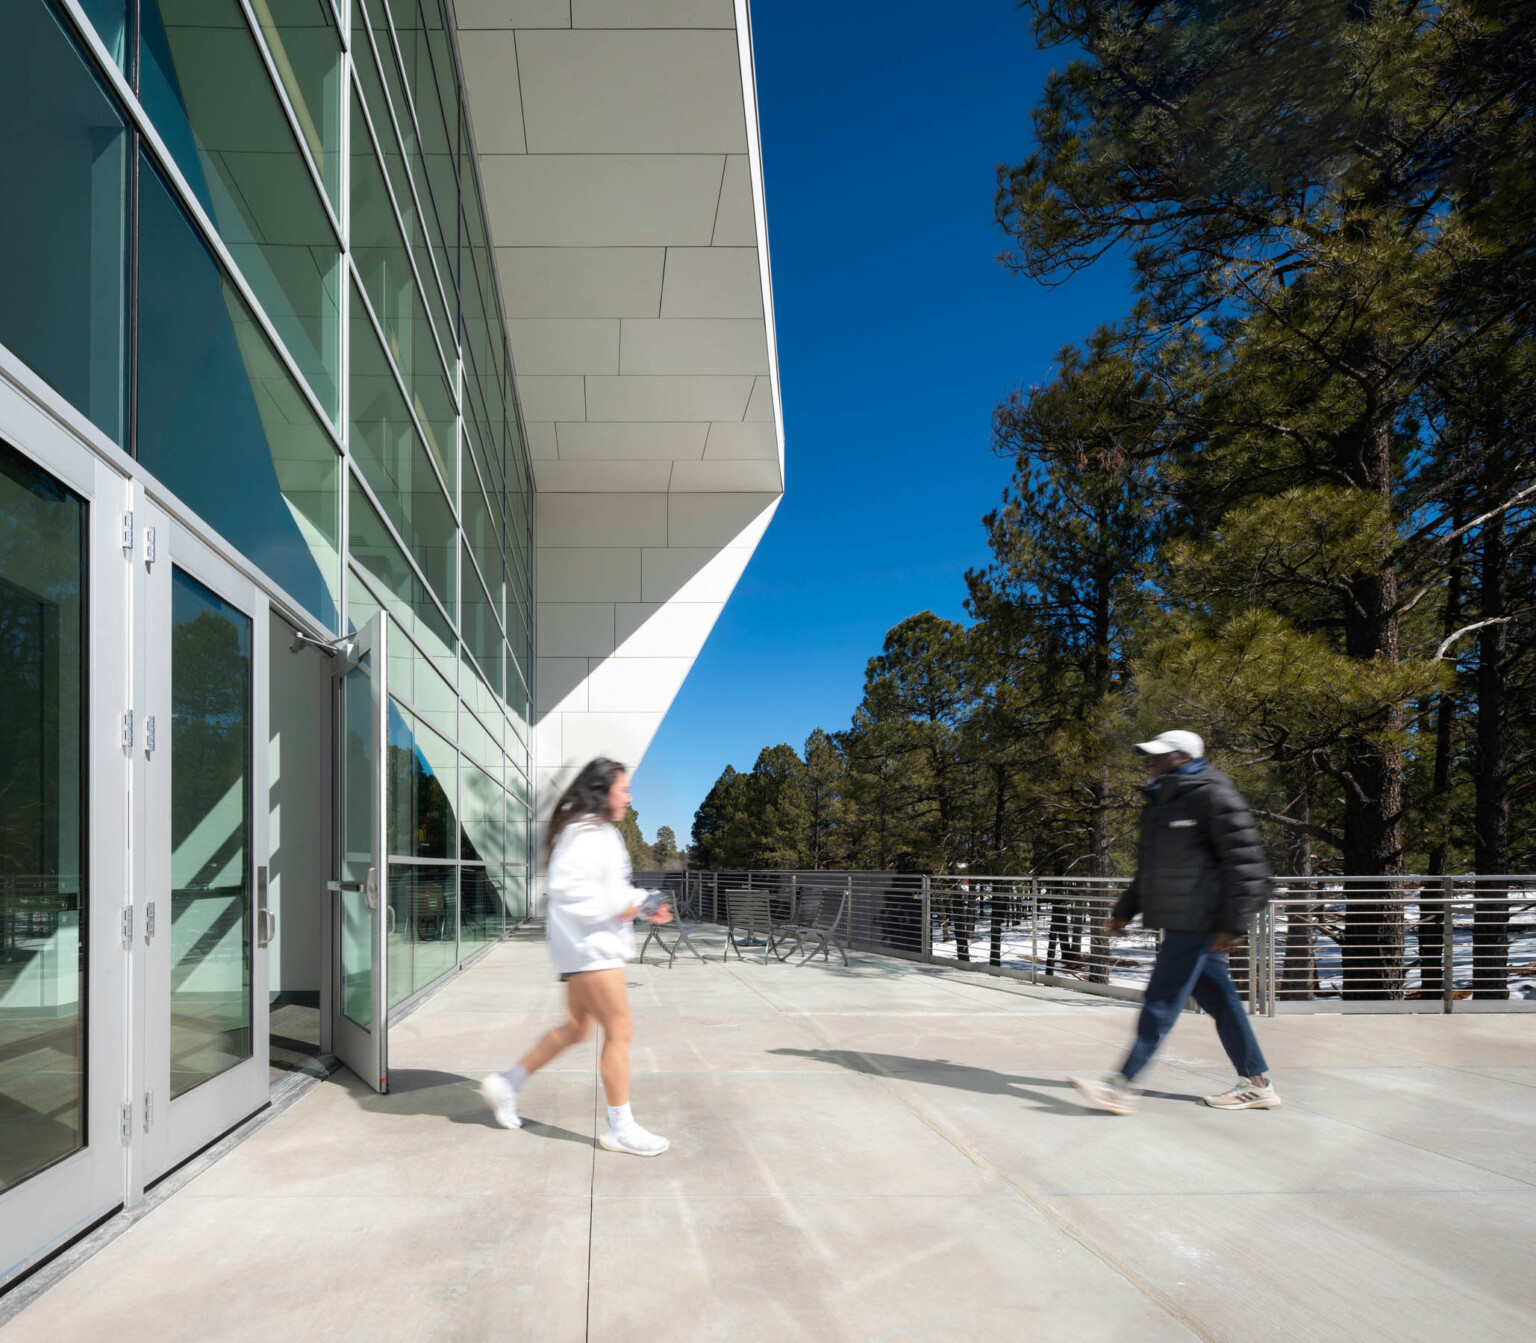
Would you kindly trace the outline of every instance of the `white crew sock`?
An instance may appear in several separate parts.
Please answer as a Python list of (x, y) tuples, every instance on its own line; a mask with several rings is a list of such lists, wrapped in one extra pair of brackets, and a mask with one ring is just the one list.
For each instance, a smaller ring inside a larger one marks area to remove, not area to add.
[(515, 1093), (520, 1091), (530, 1075), (528, 1071), (519, 1063), (502, 1075)]
[(607, 1106), (609, 1129), (616, 1131), (634, 1124), (630, 1103), (626, 1103), (619, 1106)]

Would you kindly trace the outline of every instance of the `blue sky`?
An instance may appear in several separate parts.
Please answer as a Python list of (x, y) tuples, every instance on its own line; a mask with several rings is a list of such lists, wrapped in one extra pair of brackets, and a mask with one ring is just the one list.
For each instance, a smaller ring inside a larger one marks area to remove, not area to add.
[(785, 430), (787, 487), (781, 507), (635, 776), (635, 804), (647, 838), (664, 823), (686, 844), (696, 807), (726, 763), (746, 771), (764, 746), (787, 742), (799, 749), (813, 727), (845, 728), (862, 692), (865, 665), (894, 623), (923, 609), (962, 619), (965, 570), (987, 559), (981, 517), (998, 502), (1010, 468), (990, 451), (989, 415), (1011, 387), (1043, 381), (1058, 350), (1128, 310), (1129, 293), (1124, 265), (1103, 263), (1064, 286), (1048, 290), (1006, 271), (995, 259), (1005, 242), (991, 218), (996, 165), (1023, 159), (1032, 143), (1029, 115), (1047, 74), (1066, 54), (1035, 50), (1027, 17), (1008, 0), (936, 5), (929, 0), (759, 0), (752, 11)]

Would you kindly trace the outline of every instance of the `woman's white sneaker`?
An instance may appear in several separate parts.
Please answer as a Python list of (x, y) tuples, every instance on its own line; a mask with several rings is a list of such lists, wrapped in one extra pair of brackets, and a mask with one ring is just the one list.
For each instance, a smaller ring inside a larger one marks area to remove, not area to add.
[(491, 1106), (498, 1124), (507, 1129), (516, 1129), (522, 1127), (522, 1120), (518, 1112), (517, 1093), (502, 1074), (492, 1074), (484, 1077), (479, 1086), (480, 1093)]
[(1245, 1077), (1225, 1092), (1205, 1097), (1205, 1103), (1211, 1107), (1232, 1109), (1277, 1108), (1282, 1104), (1271, 1081), (1266, 1081), (1262, 1086)]
[(647, 1157), (658, 1155), (667, 1150), (670, 1144), (666, 1138), (650, 1133), (635, 1122), (616, 1128), (609, 1124), (599, 1138), (600, 1144), (607, 1150)]

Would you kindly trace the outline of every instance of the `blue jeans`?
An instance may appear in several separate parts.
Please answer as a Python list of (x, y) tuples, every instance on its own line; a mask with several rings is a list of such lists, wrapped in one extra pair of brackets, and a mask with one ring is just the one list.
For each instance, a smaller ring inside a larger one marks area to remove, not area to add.
[(1240, 1077), (1266, 1076), (1268, 1067), (1250, 1026), (1245, 1008), (1231, 979), (1225, 955), (1210, 952), (1211, 933), (1166, 931), (1152, 970), (1138, 1022), (1137, 1037), (1121, 1071), (1129, 1081), (1142, 1071), (1173, 1026), (1190, 996), (1214, 1020), (1221, 1043)]

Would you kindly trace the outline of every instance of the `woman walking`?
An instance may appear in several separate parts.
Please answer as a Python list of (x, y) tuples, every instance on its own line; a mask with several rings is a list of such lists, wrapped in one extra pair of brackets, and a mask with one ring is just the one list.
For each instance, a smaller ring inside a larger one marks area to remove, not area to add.
[[(623, 966), (636, 957), (633, 923), (648, 895), (630, 884), (631, 869), (626, 847), (615, 824), (625, 816), (630, 802), (629, 776), (622, 764), (599, 758), (586, 765), (556, 803), (545, 840), (547, 928), (550, 951), (561, 980), (566, 983), (568, 1020), (547, 1033), (509, 1072), (486, 1076), (480, 1087), (502, 1127), (521, 1128), (517, 1096), (528, 1077), (571, 1046), (589, 1037), (594, 1022), (603, 1030), (600, 1069), (608, 1106), (608, 1126), (598, 1139), (605, 1149), (652, 1157), (668, 1149), (668, 1140), (644, 1130), (633, 1118), (629, 1101), (631, 1021)], [(671, 912), (663, 905), (646, 916), (653, 923), (669, 922)]]

